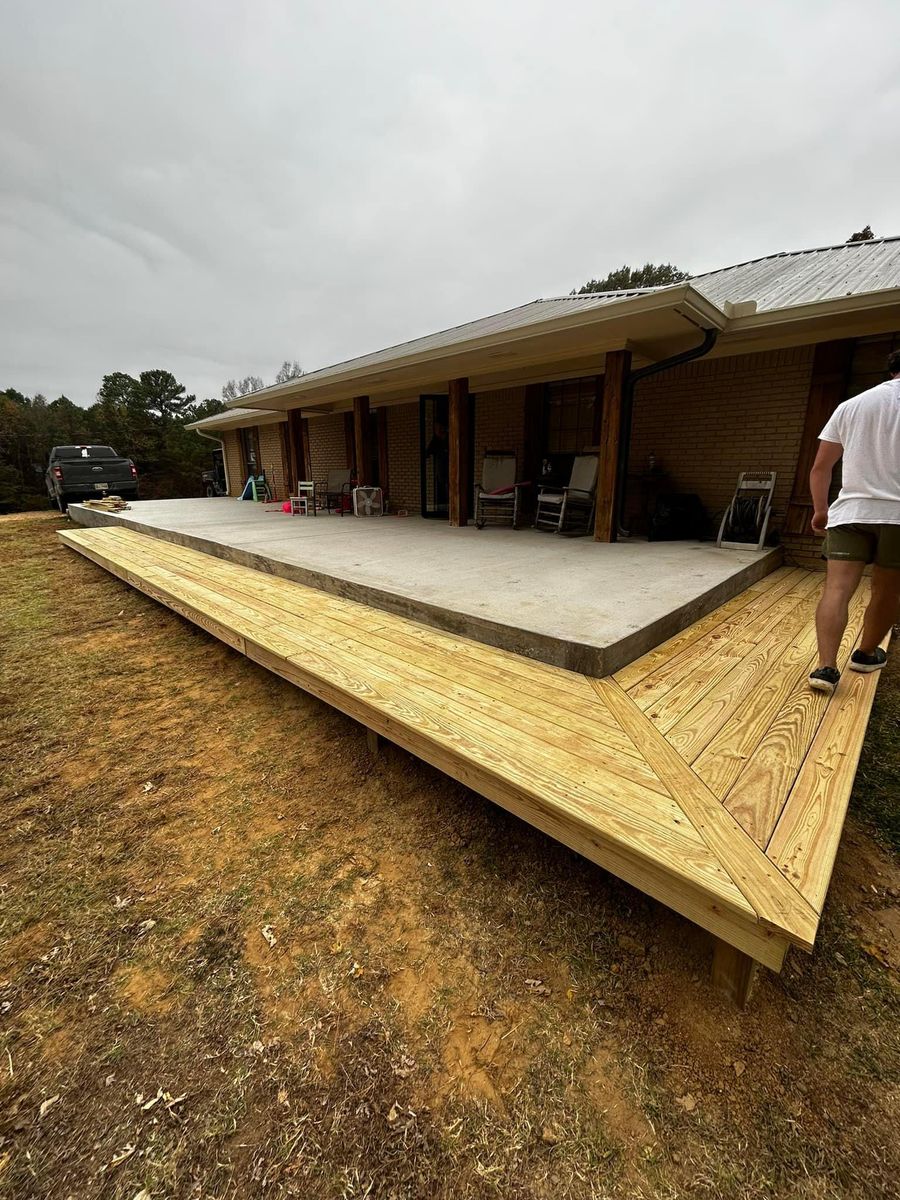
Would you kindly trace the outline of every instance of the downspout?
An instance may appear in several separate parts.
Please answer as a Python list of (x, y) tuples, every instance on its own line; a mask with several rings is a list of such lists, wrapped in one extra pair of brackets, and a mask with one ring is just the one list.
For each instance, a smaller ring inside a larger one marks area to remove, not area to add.
[(703, 332), (703, 341), (697, 346), (641, 368), (630, 371), (625, 382), (618, 454), (615, 508), (615, 526), (621, 535), (628, 536), (628, 532), (620, 526), (625, 507), (632, 426), (635, 385), (643, 379), (702, 357), (709, 353), (716, 344), (719, 331), (715, 328), (705, 328)]
[(223, 469), (225, 477), (226, 491), (226, 496), (231, 497), (228, 469), (227, 456), (224, 441), (206, 433), (199, 429), (194, 429), (198, 435), (214, 442), (218, 444), (222, 452)]

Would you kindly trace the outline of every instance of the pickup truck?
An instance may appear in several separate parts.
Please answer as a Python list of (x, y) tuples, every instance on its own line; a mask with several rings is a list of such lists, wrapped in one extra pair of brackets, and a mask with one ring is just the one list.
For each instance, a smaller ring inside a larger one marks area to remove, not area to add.
[(111, 447), (100, 445), (64, 445), (53, 447), (45, 477), (49, 500), (64, 513), (68, 504), (83, 499), (107, 494), (118, 495), (127, 499), (138, 499), (137, 469), (131, 459), (118, 456)]

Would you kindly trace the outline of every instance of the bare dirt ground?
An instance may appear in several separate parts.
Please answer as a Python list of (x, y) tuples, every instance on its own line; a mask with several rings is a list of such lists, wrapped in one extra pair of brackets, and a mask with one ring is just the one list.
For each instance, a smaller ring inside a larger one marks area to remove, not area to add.
[(59, 545), (50, 514), (0, 519), (2, 678), (0, 682), (0, 914), (0, 1195), (5, 1197), (228, 1200), (253, 1197), (554, 1200), (605, 1197), (797, 1198), (894, 1197), (900, 1169), (899, 833), (900, 673), (894, 665), (883, 680), (820, 940), (812, 957), (792, 951), (782, 977), (767, 975), (746, 1014), (715, 998), (708, 986), (709, 944), (702, 932), (400, 751), (372, 760), (362, 730)]

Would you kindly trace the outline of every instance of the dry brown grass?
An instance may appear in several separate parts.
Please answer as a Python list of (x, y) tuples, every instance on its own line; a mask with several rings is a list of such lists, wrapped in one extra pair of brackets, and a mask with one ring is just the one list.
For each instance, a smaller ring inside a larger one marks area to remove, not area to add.
[[(57, 545), (53, 520), (0, 520), (3, 661), (0, 1005), (5, 1033), (0, 1058), (0, 1194), (22, 1200), (51, 1197), (242, 1199), (267, 1196), (550, 1200), (557, 1197), (874, 1198), (893, 1195), (900, 1166), (895, 1127), (900, 1073), (898, 873), (896, 861), (856, 822), (845, 838), (821, 940), (813, 957), (792, 954), (782, 978), (768, 977), (746, 1015), (720, 1002), (706, 987), (709, 947), (700, 931), (399, 751), (371, 760), (362, 730)], [(897, 786), (878, 774), (880, 751), (870, 738), (860, 779), (878, 779), (878, 812), (896, 810)], [(878, 711), (893, 711), (900, 689), (896, 672), (883, 682)]]

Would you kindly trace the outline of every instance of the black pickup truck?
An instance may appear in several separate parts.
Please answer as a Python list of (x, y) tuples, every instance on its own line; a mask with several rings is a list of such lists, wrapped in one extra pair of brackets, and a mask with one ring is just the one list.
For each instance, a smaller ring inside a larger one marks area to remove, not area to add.
[(45, 477), (50, 502), (65, 512), (68, 504), (90, 497), (97, 497), (108, 494), (120, 496), (127, 499), (138, 499), (137, 469), (131, 459), (118, 456), (111, 447), (100, 445), (64, 445), (53, 447)]

